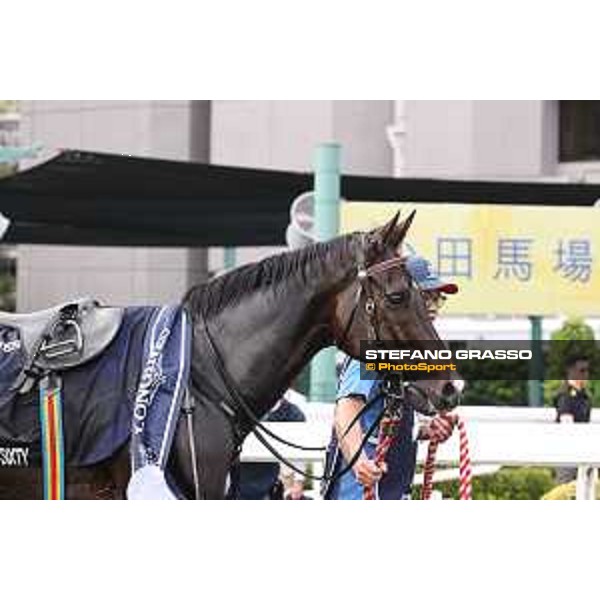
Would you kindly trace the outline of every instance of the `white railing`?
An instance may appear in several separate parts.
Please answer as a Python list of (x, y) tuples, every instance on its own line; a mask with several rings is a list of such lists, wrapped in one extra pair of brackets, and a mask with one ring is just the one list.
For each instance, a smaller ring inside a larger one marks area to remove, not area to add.
[[(475, 474), (486, 474), (504, 466), (533, 466), (578, 467), (577, 499), (593, 499), (597, 466), (600, 467), (600, 410), (593, 411), (592, 423), (586, 424), (557, 424), (553, 422), (555, 413), (552, 409), (532, 408), (462, 407), (457, 411), (465, 418), (468, 434), (471, 458)], [(314, 407), (309, 410), (309, 420), (305, 423), (268, 423), (269, 428), (283, 438), (307, 446), (322, 446), (328, 443), (331, 432), (331, 407), (322, 408), (322, 413)], [(312, 463), (315, 472), (322, 472), (324, 453), (315, 451), (305, 452), (273, 442), (274, 446), (289, 460), (305, 463)], [(242, 460), (263, 461), (274, 461), (272, 456), (252, 434), (243, 446)], [(451, 439), (439, 447), (436, 462), (440, 465), (457, 464), (459, 455), (458, 436), (456, 431)], [(419, 444), (418, 460), (422, 463), (425, 458), (426, 444)], [(449, 476), (441, 469), (438, 473), (438, 481)]]
[[(530, 407), (479, 406), (461, 406), (456, 411), (468, 421), (481, 421), (540, 422), (550, 423), (554, 422), (556, 413), (555, 409), (547, 407), (534, 408)], [(328, 403), (303, 403), (302, 408), (311, 421), (324, 421), (331, 424), (333, 416), (334, 404)], [(591, 421), (600, 423), (600, 409), (593, 409), (591, 415)]]

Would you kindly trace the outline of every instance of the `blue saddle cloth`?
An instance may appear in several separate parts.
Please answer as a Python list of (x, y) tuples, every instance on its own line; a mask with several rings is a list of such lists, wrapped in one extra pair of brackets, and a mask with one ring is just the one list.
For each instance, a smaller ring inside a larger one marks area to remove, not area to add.
[[(85, 364), (61, 373), (62, 385), (65, 465), (79, 467), (93, 465), (110, 457), (130, 439), (136, 399), (139, 405), (141, 385), (149, 392), (144, 397), (148, 409), (142, 432), (138, 429), (151, 453), (158, 453), (169, 448), (175, 426), (173, 415), (177, 413), (189, 374), (190, 329), (184, 309), (179, 306), (161, 307), (127, 307), (119, 333), (103, 354)], [(18, 394), (10, 389), (25, 360), (17, 344), (7, 347), (6, 344), (14, 341), (14, 330), (0, 327), (0, 448), (28, 448), (29, 466), (40, 465), (41, 432), (39, 418), (39, 393), (36, 387), (26, 394)], [(160, 352), (153, 359), (157, 368), (144, 379), (142, 374), (149, 361), (149, 353), (156, 350), (156, 332), (161, 336)]]

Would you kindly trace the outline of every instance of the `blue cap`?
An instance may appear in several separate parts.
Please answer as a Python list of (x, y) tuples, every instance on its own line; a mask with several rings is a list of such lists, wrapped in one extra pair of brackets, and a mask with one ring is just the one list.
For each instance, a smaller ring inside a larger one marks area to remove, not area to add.
[(453, 283), (443, 281), (432, 270), (430, 262), (419, 256), (411, 256), (407, 258), (406, 265), (408, 271), (413, 278), (416, 284), (423, 290), (433, 290), (442, 292), (448, 294), (454, 294), (458, 292), (458, 286)]

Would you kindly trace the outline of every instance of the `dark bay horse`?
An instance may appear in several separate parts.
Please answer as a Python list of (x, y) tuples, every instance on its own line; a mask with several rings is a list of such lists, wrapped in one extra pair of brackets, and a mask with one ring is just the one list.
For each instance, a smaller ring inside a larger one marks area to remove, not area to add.
[[(367, 233), (354, 233), (296, 251), (270, 257), (258, 263), (242, 267), (190, 290), (183, 301), (193, 322), (193, 342), (190, 390), (195, 403), (191, 419), (180, 415), (167, 474), (185, 498), (219, 499), (224, 497), (228, 473), (237, 459), (242, 441), (262, 416), (268, 412), (311, 358), (323, 348), (334, 345), (353, 357), (359, 357), (360, 340), (376, 339), (402, 341), (427, 342), (427, 347), (445, 348), (430, 322), (421, 295), (412, 282), (400, 256), (400, 247), (415, 214), (398, 223), (398, 215), (384, 226)], [(130, 474), (129, 450), (124, 446), (111, 459), (92, 467), (67, 469), (67, 498), (112, 499), (123, 498)], [(0, 498), (41, 497), (41, 469), (0, 469)], [(449, 383), (441, 374), (432, 384), (435, 392)]]

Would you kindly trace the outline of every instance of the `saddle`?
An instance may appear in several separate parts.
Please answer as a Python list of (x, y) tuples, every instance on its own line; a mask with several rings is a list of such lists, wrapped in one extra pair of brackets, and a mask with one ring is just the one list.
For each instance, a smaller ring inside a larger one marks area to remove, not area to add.
[(85, 298), (65, 303), (52, 308), (28, 314), (17, 314), (0, 312), (0, 326), (14, 330), (12, 343), (17, 344), (24, 356), (24, 365), (12, 386), (12, 390), (27, 393), (39, 379), (48, 373), (66, 370), (80, 365), (98, 356), (116, 337), (122, 322), (124, 309), (117, 307), (102, 307), (97, 300)]
[[(187, 388), (191, 351), (191, 326), (185, 310), (179, 305), (116, 308), (100, 306), (94, 299), (80, 299), (29, 315), (0, 314), (0, 448), (17, 449), (27, 456), (27, 466), (43, 467), (44, 498), (61, 500), (65, 495), (65, 468), (95, 465), (109, 458), (129, 440), (133, 465), (155, 467), (164, 472), (178, 421), (177, 416)], [(14, 466), (4, 464), (0, 456), (0, 468)]]

